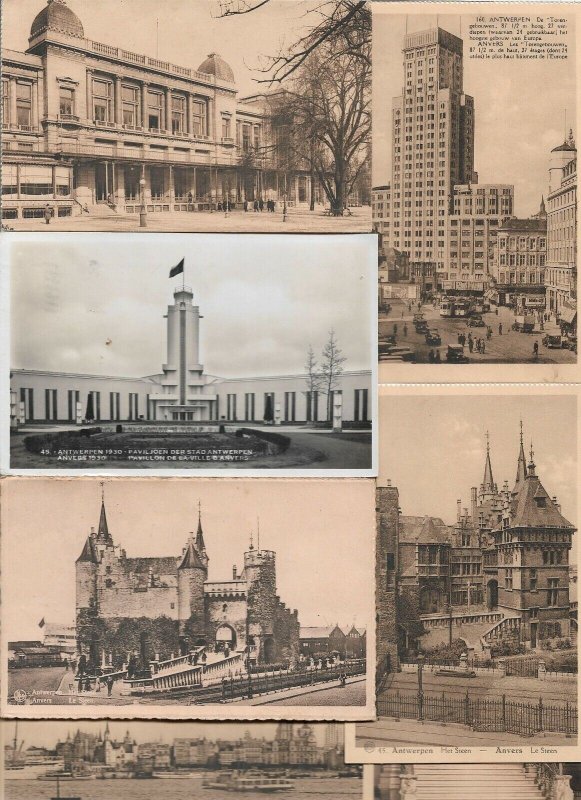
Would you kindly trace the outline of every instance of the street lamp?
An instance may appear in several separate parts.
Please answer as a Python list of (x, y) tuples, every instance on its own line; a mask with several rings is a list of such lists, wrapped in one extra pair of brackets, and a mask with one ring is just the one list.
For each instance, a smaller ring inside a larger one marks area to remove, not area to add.
[(146, 182), (145, 177), (142, 177), (139, 182), (141, 197), (140, 220), (140, 227), (142, 228), (147, 227), (147, 215), (145, 201), (145, 188)]
[(418, 666), (417, 672), (418, 676), (418, 720), (421, 721), (423, 720), (423, 701), (424, 697), (423, 692), (423, 672), (425, 657), (420, 653), (417, 658)]

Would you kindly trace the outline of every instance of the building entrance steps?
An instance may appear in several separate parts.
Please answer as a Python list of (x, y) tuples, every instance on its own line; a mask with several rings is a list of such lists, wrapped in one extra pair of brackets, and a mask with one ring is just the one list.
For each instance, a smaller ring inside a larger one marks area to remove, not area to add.
[(480, 800), (493, 791), (494, 800), (542, 800), (543, 795), (540, 789), (534, 782), (533, 774), (528, 774), (522, 764), (503, 764), (487, 764), (454, 765), (432, 764), (414, 765), (411, 783), (415, 785), (416, 793), (402, 792), (402, 800), (413, 797), (417, 800)]

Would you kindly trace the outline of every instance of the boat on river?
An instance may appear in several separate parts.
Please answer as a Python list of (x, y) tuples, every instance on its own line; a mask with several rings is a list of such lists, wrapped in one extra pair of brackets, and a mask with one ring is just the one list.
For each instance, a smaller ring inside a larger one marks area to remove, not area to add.
[(206, 789), (218, 789), (229, 792), (243, 793), (247, 792), (272, 793), (293, 790), (294, 784), (287, 776), (273, 776), (257, 771), (235, 771), (223, 771), (211, 776), (205, 776), (202, 787)]

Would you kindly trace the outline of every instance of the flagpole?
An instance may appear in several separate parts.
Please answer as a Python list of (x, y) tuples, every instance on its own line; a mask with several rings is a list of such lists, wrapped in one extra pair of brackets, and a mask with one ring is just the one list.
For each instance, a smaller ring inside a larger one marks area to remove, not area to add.
[(184, 267), (182, 272), (183, 280), (182, 287), (183, 285), (183, 291), (185, 291), (185, 258), (184, 261)]

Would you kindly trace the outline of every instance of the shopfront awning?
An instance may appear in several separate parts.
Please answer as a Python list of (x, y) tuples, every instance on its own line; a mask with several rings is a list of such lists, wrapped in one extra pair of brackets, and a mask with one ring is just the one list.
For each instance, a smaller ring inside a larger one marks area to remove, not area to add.
[(574, 308), (564, 305), (560, 312), (560, 320), (565, 323), (570, 325), (574, 323), (576, 318), (577, 310)]

